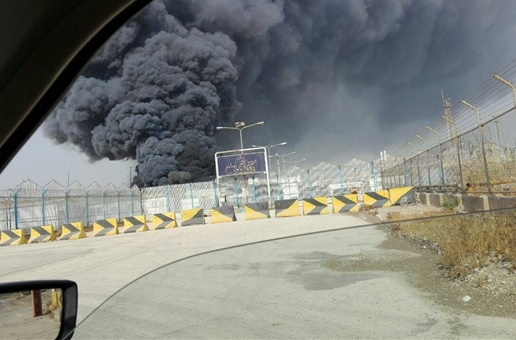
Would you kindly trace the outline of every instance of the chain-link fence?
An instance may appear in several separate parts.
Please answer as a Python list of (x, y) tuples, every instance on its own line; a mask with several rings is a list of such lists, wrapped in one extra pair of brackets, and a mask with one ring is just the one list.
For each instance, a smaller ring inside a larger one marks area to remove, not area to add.
[(457, 190), (491, 194), (516, 192), (516, 110), (516, 86), (516, 61), (514, 61), (473, 92), (468, 99), (459, 101), (452, 107), (451, 99), (443, 99), (444, 113), (440, 119), (426, 127), (390, 155), (379, 161), (383, 169), (381, 175), (385, 186), (410, 185), (432, 190), (453, 191)]
[(136, 187), (130, 188), (123, 186), (117, 188), (110, 184), (103, 188), (95, 183), (87, 187), (75, 182), (67, 187), (62, 186), (57, 182), (53, 181), (42, 187), (31, 181), (27, 180), (12, 189), (0, 191), (0, 229), (7, 229), (30, 228), (43, 225), (51, 225), (58, 227), (64, 223), (77, 222), (82, 222), (87, 225), (96, 220), (113, 217), (120, 219), (124, 217), (143, 213), (140, 190)]
[(310, 169), (303, 169), (293, 166), (284, 166), (271, 173), (269, 181), (265, 175), (225, 177), (216, 181), (171, 185), (140, 189), (135, 186), (131, 189), (124, 185), (118, 188), (110, 184), (104, 187), (94, 183), (87, 187), (75, 182), (66, 187), (54, 181), (42, 187), (29, 180), (23, 182), (14, 188), (0, 191), (0, 229), (30, 228), (43, 225), (52, 225), (56, 228), (65, 223), (82, 222), (86, 225), (91, 225), (94, 221), (107, 218), (117, 218), (120, 222), (124, 217), (145, 214), (150, 218), (152, 214), (168, 211), (179, 212), (186, 209), (199, 208), (207, 210), (220, 205), (231, 205), (241, 208), (245, 203), (268, 202), (284, 199), (339, 195), (349, 193), (354, 189), (359, 193), (379, 189), (381, 185), (380, 173), (376, 166), (354, 158), (349, 164), (341, 165), (322, 163)]

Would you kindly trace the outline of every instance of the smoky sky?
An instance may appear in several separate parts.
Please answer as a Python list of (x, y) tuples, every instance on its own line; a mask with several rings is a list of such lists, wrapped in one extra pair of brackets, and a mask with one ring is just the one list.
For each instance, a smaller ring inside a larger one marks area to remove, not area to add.
[(111, 160), (134, 159), (138, 162), (135, 184), (149, 186), (211, 179), (214, 175), (214, 152), (239, 145), (237, 131), (216, 131), (215, 126), (230, 125), (239, 120), (249, 123), (264, 120), (266, 125), (244, 130), (245, 146), (288, 141), (288, 151), (294, 150), (312, 163), (323, 161), (343, 162), (355, 157), (368, 160), (377, 158), (378, 151), (400, 144), (441, 113), (441, 89), (454, 100), (465, 96), (513, 59), (516, 51), (516, 25), (512, 16), (516, 11), (516, 2), (509, 0), (412, 1), (408, 0), (303, 0), (283, 1), (261, 0), (172, 0), (154, 2), (116, 33), (96, 55), (45, 124), (45, 134), (57, 143), (70, 143), (79, 147), (93, 161), (106, 158)]

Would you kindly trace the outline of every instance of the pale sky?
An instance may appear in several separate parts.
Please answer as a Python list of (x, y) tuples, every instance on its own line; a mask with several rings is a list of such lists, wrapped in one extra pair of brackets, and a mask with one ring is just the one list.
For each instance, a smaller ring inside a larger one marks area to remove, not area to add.
[(114, 161), (104, 160), (90, 163), (85, 155), (74, 150), (71, 146), (55, 145), (52, 141), (45, 137), (40, 129), (34, 134), (0, 175), (0, 189), (7, 189), (12, 188), (26, 179), (30, 179), (41, 186), (53, 180), (57, 181), (65, 187), (70, 173), (70, 183), (77, 181), (86, 187), (95, 181), (103, 187), (110, 182), (117, 187), (123, 184), (128, 184), (130, 167), (132, 167), (133, 175), (136, 162), (132, 161)]
[[(229, 89), (235, 86), (237, 94), (228, 107), (240, 101), (244, 107), (231, 119), (248, 123), (264, 120), (265, 126), (244, 132), (244, 143), (263, 145), (287, 141), (289, 145), (277, 151), (286, 153), (296, 151), (295, 159), (307, 158), (302, 166), (308, 167), (323, 161), (343, 164), (355, 157), (367, 161), (377, 159), (381, 150), (393, 151), (442, 115), (441, 89), (456, 105), (487, 81), (494, 81), (491, 76), (513, 60), (516, 53), (516, 25), (513, 15), (516, 10), (516, 2), (512, 0), (492, 2), (485, 1), (413, 2), (400, 1), (382, 2), (357, 1), (353, 2), (316, 2), (298, 14), (296, 5), (284, 6), (287, 2), (263, 1), (248, 7), (243, 0), (213, 2), (209, 10), (196, 13), (191, 0), (170, 0), (165, 7), (157, 3), (148, 12), (113, 39), (86, 77), (100, 82), (118, 80), (119, 75), (130, 75), (134, 72), (124, 72), (125, 51), (147, 51), (141, 48), (143, 38), (164, 39), (193, 26), (192, 42), (185, 46), (198, 58), (206, 54), (199, 41), (201, 35), (209, 47), (216, 37), (227, 51), (217, 56), (230, 72), (243, 62), (237, 79), (228, 79)], [(86, 156), (69, 145), (55, 145), (38, 130), (0, 176), (0, 189), (12, 188), (28, 178), (42, 186), (54, 179), (66, 187), (67, 182), (77, 181), (86, 186), (96, 181), (100, 186), (128, 184), (130, 167), (134, 168), (137, 162), (123, 160), (90, 162)], [(81, 86), (74, 94), (67, 110), (63, 110), (61, 118), (67, 117), (57, 134), (75, 133), (67, 124), (91, 108), (90, 117), (83, 126), (85, 136), (95, 118), (98, 93), (88, 96), (89, 86)], [(223, 148), (238, 147), (238, 134), (225, 131), (216, 135), (217, 146)], [(145, 93), (154, 89), (152, 82), (146, 83), (147, 79), (153, 79), (154, 63), (145, 63), (150, 76), (138, 78)], [(188, 75), (161, 72), (163, 84), (173, 76), (181, 80)], [(191, 59), (178, 56), (170, 60), (189, 63)], [(94, 78), (98, 70), (104, 70), (109, 77)], [(150, 26), (142, 22), (147, 18), (157, 18)], [(211, 76), (227, 73), (218, 70), (205, 73)], [(112, 118), (113, 131), (117, 131), (116, 119)], [(173, 13), (174, 19), (158, 21)], [(136, 64), (147, 55), (132, 59)], [(116, 157), (136, 156), (131, 152)], [(233, 5), (235, 10), (220, 10)], [(209, 32), (220, 32), (224, 34), (214, 36)], [(118, 64), (117, 73), (110, 68)], [(103, 156), (113, 156), (105, 150)], [(147, 169), (156, 170), (153, 163)], [(135, 144), (127, 150), (136, 150)], [(120, 141), (117, 136), (110, 141)], [(253, 18), (242, 21), (241, 17)]]

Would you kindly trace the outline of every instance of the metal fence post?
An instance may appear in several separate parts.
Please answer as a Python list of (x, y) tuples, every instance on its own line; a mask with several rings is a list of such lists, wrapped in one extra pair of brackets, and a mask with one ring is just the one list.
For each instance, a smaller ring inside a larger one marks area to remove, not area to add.
[(394, 174), (394, 187), (397, 187), (399, 181), (399, 185), (401, 188), (401, 169), (400, 164), (397, 164), (395, 173)]
[(21, 190), (22, 189), (17, 189), (19, 190), (14, 191), (14, 212), (15, 225), (15, 229), (19, 229), (19, 223), (18, 204), (18, 194)]
[(411, 157), (409, 160), (410, 166), (409, 164), (410, 172), (410, 180), (411, 186), (414, 186), (413, 182), (413, 178), (412, 169), (413, 168), (412, 163), (413, 162)]
[(191, 209), (194, 209), (194, 204), (193, 189), (193, 185), (190, 181), (189, 186), (190, 197), (191, 205)]
[(237, 207), (240, 207), (240, 202), (238, 190), (238, 182), (236, 176), (234, 179), (234, 188), (236, 200)]
[(167, 211), (170, 212), (171, 210), (171, 198), (170, 200), (171, 190), (170, 185), (167, 185), (166, 188), (166, 199)]
[(256, 177), (252, 176), (253, 192), (254, 199), (254, 203), (257, 203), (257, 194), (256, 189), (255, 178)]
[(68, 199), (68, 195), (70, 191), (70, 189), (66, 189), (68, 190), (65, 190), (64, 200), (65, 206), (65, 219), (66, 223), (70, 223), (69, 220), (69, 212)]
[(280, 175), (276, 174), (277, 184), (276, 182), (277, 188), (277, 199), (280, 200), (280, 189), (279, 176)]
[(440, 162), (441, 176), (441, 180), (443, 187), (444, 190), (446, 190), (445, 177), (444, 169), (444, 165), (442, 149), (442, 143), (440, 143), (439, 146), (439, 156)]
[(143, 197), (142, 192), (139, 188), (139, 194), (140, 210), (140, 214), (144, 215), (143, 201)]
[(418, 181), (420, 188), (422, 185), (421, 178), (420, 167), (419, 158), (419, 154), (416, 154), (417, 174), (418, 172)]
[(491, 195), (492, 193), (490, 182), (489, 172), (487, 158), (486, 154), (484, 138), (482, 125), (481, 127), (480, 125), (481, 140), (483, 157), (484, 164), (484, 168), (486, 181), (486, 185), (488, 193), (489, 194)]
[(312, 198), (312, 187), (310, 175), (310, 171), (311, 170), (307, 169), (307, 178), (309, 193), (309, 198)]
[(120, 191), (117, 191), (117, 203), (118, 217), (118, 221), (121, 221), (121, 215), (120, 198)]
[(131, 215), (134, 216), (134, 208), (133, 195), (133, 191), (134, 190), (130, 189), (130, 193), (131, 205)]
[(409, 175), (407, 171), (407, 163), (405, 158), (404, 157), (402, 165), (403, 179), (403, 184), (404, 186), (408, 186), (409, 182)]
[[(483, 125), (481, 123), (480, 112), (477, 107), (474, 106), (464, 100), (461, 100), (461, 103), (465, 105), (476, 112), (478, 127), (480, 131), (481, 139), (481, 143), (483, 158), (486, 183), (488, 194), (492, 194), (490, 183), (489, 172), (486, 153), (483, 129)], [(464, 190), (464, 186), (462, 189)]]
[(85, 196), (86, 220), (86, 225), (90, 224), (89, 223), (89, 194), (90, 190), (88, 188), (85, 192)]
[(461, 188), (462, 189), (464, 189), (464, 183), (462, 170), (461, 159), (461, 144), (459, 140), (458, 131), (456, 124), (452, 120), (447, 117), (443, 115), (442, 118), (450, 124), (453, 128), (454, 138), (456, 143), (457, 155), (458, 159), (459, 177)]
[(373, 187), (374, 187), (373, 191), (376, 191), (377, 189), (377, 180), (376, 173), (374, 165), (374, 162), (371, 162), (371, 171), (373, 182)]
[(338, 167), (339, 174), (339, 178), (340, 186), (341, 195), (344, 195), (344, 191), (343, 180), (342, 168), (340, 164)]
[(464, 183), (462, 170), (461, 159), (461, 148), (462, 150), (461, 144), (458, 137), (456, 137), (457, 151), (458, 158), (459, 174), (460, 179), (461, 189), (464, 188)]
[(45, 202), (45, 196), (48, 191), (48, 189), (44, 189), (42, 192), (42, 225), (45, 225), (46, 223), (46, 219)]
[(212, 183), (214, 194), (214, 198), (215, 206), (220, 206), (219, 203), (219, 199), (217, 193), (218, 189), (217, 191), (217, 183), (214, 179), (212, 182)]
[(105, 220), (106, 218), (106, 193), (104, 190), (102, 193), (102, 198), (103, 212), (103, 216)]

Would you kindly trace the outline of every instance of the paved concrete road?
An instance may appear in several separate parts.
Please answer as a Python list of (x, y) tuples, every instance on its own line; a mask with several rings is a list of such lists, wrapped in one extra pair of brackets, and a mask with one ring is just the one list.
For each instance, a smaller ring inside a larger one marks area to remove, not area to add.
[[(76, 339), (107, 338), (120, 339), (167, 338), (361, 338), (510, 338), (516, 338), (515, 320), (479, 316), (439, 306), (428, 296), (407, 285), (403, 274), (382, 271), (366, 272), (342, 272), (328, 265), (336, 259), (352, 261), (361, 255), (380, 254), (386, 258), (405, 256), (409, 259), (418, 254), (395, 250), (384, 250), (377, 247), (385, 238), (385, 233), (367, 226), (359, 229), (348, 229), (302, 236), (254, 244), (191, 257), (160, 269), (140, 279), (108, 301), (78, 328)], [(292, 219), (295, 224), (303, 219)], [(326, 221), (322, 218), (313, 221)]]
[(308, 216), (289, 218), (248, 221), (178, 228), (134, 234), (118, 235), (105, 237), (6, 247), (0, 247), (0, 282), (42, 279), (71, 279), (79, 284), (79, 321), (85, 317), (110, 296), (127, 284), (154, 269), (179, 259), (211, 250), (263, 240), (321, 230), (326, 230), (366, 223), (353, 215)]
[[(403, 274), (384, 271), (346, 272), (333, 269), (328, 263), (337, 258), (351, 261), (359, 254), (380, 254), (386, 258), (400, 251), (379, 249), (378, 245), (386, 238), (384, 232), (371, 227), (345, 229), (260, 243), (203, 254), (207, 250), (307, 232), (327, 230), (365, 223), (359, 219), (350, 216), (328, 215), (210, 225), (111, 237), (0, 249), (0, 256), (9, 258), (8, 266), (3, 268), (0, 280), (58, 276), (78, 280), (81, 293), (81, 318), (125, 283), (156, 267), (174, 260), (183, 259), (144, 276), (111, 298), (82, 323), (76, 331), (75, 339), (109, 338), (114, 339), (169, 338), (516, 338), (514, 319), (483, 317), (437, 305), (429, 296), (408, 285)], [(419, 256), (404, 251), (404, 256)], [(35, 266), (36, 261), (45, 266)]]

